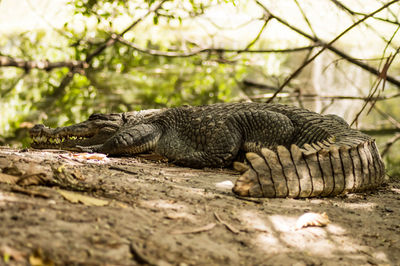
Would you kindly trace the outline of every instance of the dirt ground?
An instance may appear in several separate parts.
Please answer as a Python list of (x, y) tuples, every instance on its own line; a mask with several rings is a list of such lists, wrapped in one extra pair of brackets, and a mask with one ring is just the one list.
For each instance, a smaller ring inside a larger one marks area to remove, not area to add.
[[(114, 158), (92, 157), (60, 151), (15, 150), (3, 147), (0, 151), (0, 265), (203, 265), (400, 265), (400, 180), (390, 180), (375, 192), (359, 194), (349, 194), (342, 197), (299, 200), (293, 199), (245, 199), (236, 197), (230, 190), (238, 175), (230, 169), (191, 169), (141, 158)], [(296, 220), (306, 212), (326, 213), (331, 221), (327, 226), (296, 229)]]

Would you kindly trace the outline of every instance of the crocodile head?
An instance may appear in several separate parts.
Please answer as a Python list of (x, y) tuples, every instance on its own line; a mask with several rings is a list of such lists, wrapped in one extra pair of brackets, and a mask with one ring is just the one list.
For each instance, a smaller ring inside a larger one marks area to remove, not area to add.
[(35, 125), (29, 132), (32, 142), (31, 147), (39, 149), (61, 149), (75, 151), (83, 151), (82, 147), (89, 147), (103, 144), (117, 132), (122, 127), (128, 125), (133, 125), (141, 123), (153, 117), (163, 111), (165, 109), (151, 109), (147, 110), (137, 111), (122, 113), (100, 114), (92, 114), (89, 119), (83, 122), (69, 126), (56, 128), (50, 128), (40, 124)]
[(41, 124), (36, 125), (30, 129), (29, 134), (33, 141), (31, 145), (33, 148), (44, 149), (56, 149), (75, 150), (80, 150), (79, 146), (83, 147), (101, 144), (114, 135), (121, 126), (125, 124), (126, 120), (124, 114), (115, 114), (94, 114), (89, 117), (89, 119), (83, 122), (69, 126), (64, 127), (52, 128), (47, 127)]

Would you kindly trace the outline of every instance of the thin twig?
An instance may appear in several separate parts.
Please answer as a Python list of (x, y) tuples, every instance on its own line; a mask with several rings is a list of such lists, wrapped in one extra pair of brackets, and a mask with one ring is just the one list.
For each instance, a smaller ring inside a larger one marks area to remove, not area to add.
[[(51, 102), (64, 92), (66, 87), (72, 81), (75, 74), (80, 72), (80, 68), (73, 67), (64, 77), (60, 84), (54, 91), (54, 93), (43, 102), (42, 106), (51, 106)], [(93, 58), (100, 54), (107, 48), (115, 44), (116, 40), (113, 36), (117, 34), (113, 34), (93, 51), (86, 56), (85, 62), (89, 65)], [(144, 20), (147, 16), (154, 12), (161, 7), (163, 3), (168, 0), (163, 0), (153, 8), (151, 8), (142, 16), (136, 20), (118, 35), (123, 36), (127, 32), (133, 28), (140, 22)]]
[(375, 105), (374, 108), (376, 111), (384, 117), (393, 125), (397, 128), (400, 129), (400, 122), (399, 122), (393, 117), (387, 113), (383, 111)]
[(37, 69), (49, 71), (55, 68), (60, 68), (64, 67), (71, 68), (85, 68), (88, 66), (84, 61), (80, 61), (74, 60), (68, 61), (50, 62), (46, 60), (38, 61), (25, 61), (27, 60), (13, 58), (9, 56), (1, 56), (0, 54), (0, 67), (16, 67), (24, 69), (28, 71), (32, 69)]
[(122, 36), (126, 33), (132, 29), (139, 23), (152, 13), (158, 10), (167, 0), (163, 0), (153, 8), (149, 9), (144, 15), (140, 17), (136, 20), (119, 34), (114, 33), (96, 49), (91, 53), (87, 55), (86, 60), (84, 61), (89, 62), (95, 57), (105, 50), (106, 48), (111, 46), (117, 41), (115, 36), (117, 35)]
[(249, 50), (259, 39), (261, 35), (266, 27), (268, 23), (271, 19), (271, 17), (267, 17), (269, 18), (266, 18), (264, 23), (257, 35), (254, 39), (250, 42), (249, 43), (244, 50)]
[(241, 233), (240, 232), (240, 231), (225, 221), (222, 220), (219, 215), (215, 212), (214, 211), (214, 215), (216, 219), (228, 229), (235, 234)]
[(302, 15), (309, 28), (313, 34), (314, 38), (315, 37), (317, 36), (309, 20), (304, 11), (300, 5), (298, 1), (299, 0), (294, 0), (295, 3), (300, 11), (300, 12)]
[[(276, 98), (297, 98), (301, 97), (302, 98), (326, 100), (356, 100), (367, 101), (371, 100), (378, 101), (388, 100), (400, 97), (400, 93), (395, 94), (386, 96), (367, 97), (357, 96), (346, 96), (336, 95), (326, 96), (315, 94), (303, 94), (299, 95), (298, 93), (291, 93), (293, 94), (285, 93), (281, 93), (276, 96)], [(269, 98), (272, 96), (272, 92), (268, 94), (262, 94), (253, 96), (249, 96), (250, 99), (264, 99)]]
[[(328, 43), (327, 43), (316, 37), (314, 37), (297, 28), (290, 24), (286, 21), (270, 12), (265, 5), (263, 5), (259, 0), (254, 1), (265, 11), (266, 15), (270, 16), (279, 22), (284, 25), (303, 36), (311, 40), (316, 43), (322, 44), (324, 46), (317, 53), (303, 64), (295, 71), (289, 76), (276, 92), (273, 96), (268, 102), (271, 102), (280, 91), (295, 77), (310, 63), (324, 51), (327, 49), (346, 59), (348, 61), (378, 76), (380, 75), (380, 72), (376, 69), (370, 66), (356, 60), (349, 56), (343, 52), (332, 46), (335, 42), (352, 29), (370, 17), (373, 16), (391, 5), (399, 1), (400, 0), (394, 0), (382, 6), (376, 10), (354, 23), (349, 27), (347, 28)], [(400, 81), (391, 76), (387, 76), (387, 80), (400, 88)]]
[(394, 144), (398, 141), (400, 140), (400, 133), (398, 134), (397, 134), (390, 139), (390, 140), (386, 142), (384, 147), (381, 153), (381, 156), (385, 156), (393, 145)]
[[(382, 91), (383, 91), (385, 87), (385, 83), (387, 76), (387, 72), (395, 57), (399, 52), (400, 50), (400, 46), (394, 55), (389, 57), (386, 61), (385, 65), (384, 65), (380, 75), (378, 77), (376, 84), (370, 92), (368, 96), (369, 99), (365, 101), (364, 105), (362, 107), (359, 112), (358, 112), (350, 125), (352, 125), (357, 122), (357, 121), (359, 117), (366, 107), (369, 102), (370, 104), (371, 100), (370, 99), (372, 98), (378, 90), (380, 84), (383, 80), (382, 87)], [(371, 107), (368, 112), (368, 114), (371, 109), (375, 105), (376, 101), (372, 101), (371, 106)], [(379, 92), (378, 95), (379, 97)]]
[[(337, 0), (330, 0), (341, 9), (347, 12), (351, 15), (354, 15), (367, 16), (367, 14), (361, 12), (357, 12), (352, 10), (339, 1)], [(372, 16), (372, 18), (378, 20), (389, 23), (396, 25), (400, 25), (399, 21), (394, 21), (392, 20), (379, 17)]]

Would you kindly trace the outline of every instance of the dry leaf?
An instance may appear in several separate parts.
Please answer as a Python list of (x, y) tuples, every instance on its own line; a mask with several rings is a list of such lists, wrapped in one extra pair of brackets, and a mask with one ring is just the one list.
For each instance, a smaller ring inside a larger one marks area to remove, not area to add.
[(36, 250), (29, 256), (29, 262), (31, 266), (53, 266), (54, 264), (55, 263), (44, 255), (42, 250), (40, 248)]
[(16, 184), (18, 182), (19, 178), (19, 177), (7, 174), (1, 173), (0, 174), (0, 183)]
[(99, 153), (75, 153), (77, 154), (73, 154), (72, 156), (77, 159), (90, 160), (99, 160), (99, 161), (107, 159), (107, 155)]
[(81, 203), (85, 205), (92, 206), (104, 206), (108, 204), (109, 202), (106, 200), (104, 200), (96, 198), (89, 196), (83, 195), (79, 193), (69, 191), (60, 189), (59, 188), (58, 193), (59, 193), (67, 200), (73, 203)]
[(299, 229), (310, 226), (323, 227), (330, 223), (330, 222), (329, 218), (325, 212), (321, 214), (319, 213), (306, 213), (299, 217), (296, 223), (295, 229)]

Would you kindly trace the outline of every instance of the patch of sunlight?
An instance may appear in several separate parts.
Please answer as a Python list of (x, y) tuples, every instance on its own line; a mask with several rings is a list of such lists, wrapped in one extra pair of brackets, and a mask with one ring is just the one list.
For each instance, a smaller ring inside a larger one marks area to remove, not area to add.
[(368, 202), (365, 202), (361, 203), (341, 203), (341, 205), (340, 206), (344, 208), (351, 209), (368, 210), (374, 210), (377, 206), (377, 204), (376, 203)]
[(378, 252), (373, 252), (372, 255), (375, 259), (382, 261), (389, 261), (387, 256), (384, 252), (380, 251)]
[(352, 238), (347, 236), (348, 234), (344, 228), (338, 224), (333, 223), (329, 224), (325, 227), (312, 227), (296, 230), (295, 228), (296, 222), (300, 215), (296, 216), (280, 215), (264, 215), (253, 211), (245, 210), (240, 213), (239, 219), (248, 227), (249, 231), (259, 231), (253, 241), (254, 245), (264, 252), (269, 255), (299, 252), (305, 253), (311, 256), (317, 256), (327, 258), (331, 258), (339, 256), (345, 256), (354, 259), (359, 259), (370, 254), (380, 262), (384, 263), (388, 263), (389, 261), (385, 253), (380, 252), (376, 252), (367, 246), (363, 246), (359, 244)]
[(13, 196), (8, 195), (4, 193), (1, 193), (0, 191), (0, 206), (2, 206), (6, 205), (6, 202), (14, 202), (18, 201), (18, 198)]
[(65, 21), (72, 12), (72, 10), (66, 6), (66, 0), (26, 0), (22, 1), (4, 0), (0, 2), (0, 11), (2, 15), (0, 18), (0, 32), (5, 33), (11, 33), (17, 31), (27, 31), (37, 29), (49, 29), (56, 27), (61, 28)]
[(258, 215), (251, 211), (243, 211), (242, 214), (242, 218), (245, 222), (247, 224), (254, 229), (260, 231), (270, 231), (270, 229), (265, 223)]
[[(368, 202), (354, 202), (352, 203), (340, 202), (338, 206), (341, 208), (350, 209), (369, 210), (373, 210), (375, 209), (377, 205), (376, 203)], [(312, 199), (314, 200), (310, 200), (309, 202), (316, 205), (319, 205), (323, 203), (323, 200), (317, 199)], [(337, 205), (336, 203), (333, 204)]]

